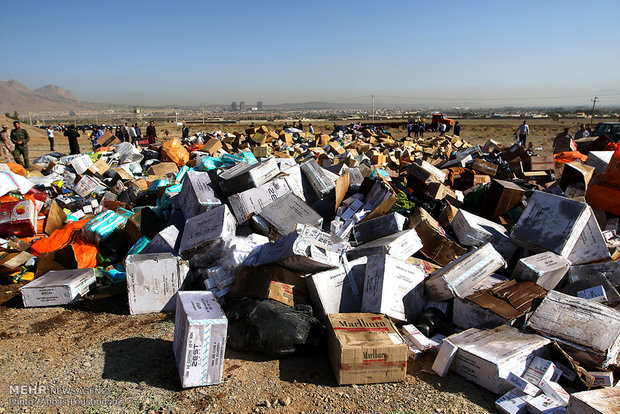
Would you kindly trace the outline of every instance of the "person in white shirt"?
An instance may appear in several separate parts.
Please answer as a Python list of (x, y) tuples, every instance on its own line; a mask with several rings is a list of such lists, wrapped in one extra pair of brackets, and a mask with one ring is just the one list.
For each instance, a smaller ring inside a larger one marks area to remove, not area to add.
[(311, 123), (309, 125), (309, 132), (314, 135), (315, 133), (314, 127), (313, 127)]
[(589, 131), (587, 131), (585, 125), (581, 123), (580, 128), (575, 134), (575, 139), (585, 138), (590, 136)]
[(438, 129), (440, 133), (440, 135), (443, 135), (446, 131), (446, 125), (443, 123), (439, 123), (438, 125)]
[(526, 145), (526, 142), (527, 136), (530, 132), (529, 126), (528, 125), (526, 121), (523, 121), (523, 124), (518, 127), (516, 132), (523, 147), (527, 146)]
[(50, 126), (49, 125), (46, 129), (47, 134), (50, 145), (50, 151), (54, 152), (54, 131), (52, 127)]
[(132, 125), (129, 129), (129, 134), (131, 141), (131, 143), (135, 145), (136, 143), (137, 133), (134, 126)]

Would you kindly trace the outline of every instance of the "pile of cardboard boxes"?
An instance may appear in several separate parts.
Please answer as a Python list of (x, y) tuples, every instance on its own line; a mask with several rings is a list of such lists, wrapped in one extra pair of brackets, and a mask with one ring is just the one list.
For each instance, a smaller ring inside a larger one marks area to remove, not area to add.
[(325, 327), (329, 357), (338, 384), (359, 384), (405, 380), (408, 366), (426, 353), (436, 353), (433, 368), (441, 376), (451, 371), (497, 394), (497, 408), (506, 413), (612, 412), (604, 407), (620, 407), (620, 390), (613, 375), (620, 365), (620, 240), (618, 217), (603, 208), (594, 209), (584, 200), (588, 187), (620, 160), (613, 151), (591, 152), (585, 162), (556, 163), (553, 156), (539, 156), (516, 144), (505, 146), (491, 139), (483, 146), (473, 146), (456, 136), (399, 139), (375, 128), (356, 127), (314, 136), (298, 130), (273, 131), (263, 126), (238, 134), (199, 134), (183, 142), (176, 139), (139, 149), (127, 143), (111, 142), (95, 153), (70, 156), (51, 154), (39, 158), (27, 173), (0, 163), (0, 273), (5, 281), (20, 283), (24, 307), (67, 305), (108, 287), (126, 285), (129, 314), (175, 311), (174, 351), (183, 387), (220, 383), (227, 338), (226, 308), (242, 298), (279, 302), (287, 306), (310, 305)]

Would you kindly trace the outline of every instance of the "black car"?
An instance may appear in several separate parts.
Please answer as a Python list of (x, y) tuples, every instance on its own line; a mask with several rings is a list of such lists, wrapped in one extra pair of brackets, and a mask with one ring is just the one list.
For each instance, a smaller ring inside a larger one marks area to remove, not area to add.
[(589, 137), (579, 139), (575, 140), (579, 152), (586, 154), (590, 151), (599, 151), (604, 149), (609, 142), (616, 142), (620, 141), (620, 122), (603, 122), (597, 124), (596, 128), (592, 132)]
[(612, 138), (617, 143), (620, 139), (620, 122), (601, 122), (603, 123), (598, 123), (591, 135), (595, 137), (605, 134)]

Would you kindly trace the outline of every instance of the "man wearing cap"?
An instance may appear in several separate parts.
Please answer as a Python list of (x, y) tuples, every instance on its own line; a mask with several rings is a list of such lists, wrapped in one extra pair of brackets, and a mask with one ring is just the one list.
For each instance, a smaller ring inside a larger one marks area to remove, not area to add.
[(10, 139), (10, 134), (8, 130), (8, 126), (2, 126), (2, 131), (0, 131), (0, 155), (2, 156), (2, 160), (6, 162), (11, 162), (13, 158), (12, 159), (12, 154), (14, 150), (14, 146)]
[[(30, 164), (28, 152), (28, 143), (30, 139), (28, 132), (24, 129), (22, 129), (19, 121), (14, 121), (13, 123), (15, 128), (11, 132), (10, 136), (12, 143), (16, 146), (13, 152), (13, 156), (16, 162), (22, 165), (26, 168), (29, 168)], [(23, 161), (20, 160), (23, 158)]]

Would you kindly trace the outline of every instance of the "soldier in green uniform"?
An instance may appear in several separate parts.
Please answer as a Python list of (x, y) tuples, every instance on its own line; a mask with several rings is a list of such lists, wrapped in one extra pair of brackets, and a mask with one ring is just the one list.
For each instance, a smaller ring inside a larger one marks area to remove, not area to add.
[[(21, 125), (19, 121), (14, 121), (13, 123), (15, 128), (11, 132), (10, 136), (11, 140), (15, 146), (15, 148), (13, 152), (13, 156), (16, 162), (22, 165), (26, 168), (29, 168), (30, 164), (28, 152), (28, 143), (30, 139), (28, 132), (24, 129), (21, 129)], [(19, 160), (23, 157), (23, 161)]]

